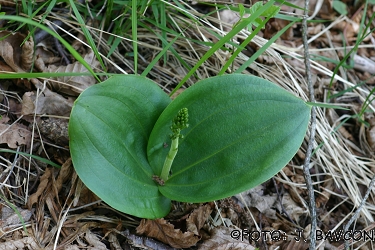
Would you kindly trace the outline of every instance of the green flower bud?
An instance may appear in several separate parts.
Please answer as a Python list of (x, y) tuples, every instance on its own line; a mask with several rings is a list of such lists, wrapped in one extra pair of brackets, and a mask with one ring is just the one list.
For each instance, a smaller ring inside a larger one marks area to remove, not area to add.
[(173, 140), (177, 138), (177, 137), (182, 138), (182, 135), (180, 135), (180, 131), (183, 129), (188, 127), (188, 109), (186, 108), (182, 108), (182, 109), (178, 111), (177, 116), (173, 119), (172, 124), (173, 125), (169, 128), (172, 130), (171, 139)]

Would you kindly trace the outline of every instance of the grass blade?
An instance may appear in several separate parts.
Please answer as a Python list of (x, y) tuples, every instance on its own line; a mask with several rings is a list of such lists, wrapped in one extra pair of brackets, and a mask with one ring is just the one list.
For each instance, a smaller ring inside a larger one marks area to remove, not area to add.
[(94, 53), (96, 57), (100, 63), (104, 71), (106, 71), (106, 67), (100, 55), (98, 50), (90, 33), (86, 27), (86, 25), (79, 12), (73, 0), (69, 0), (69, 2), (77, 20), (81, 27), (82, 31), (84, 34), (87, 41)]
[(280, 37), (288, 28), (292, 26), (295, 22), (291, 22), (281, 30), (274, 36), (263, 46), (255, 53), (244, 63), (235, 71), (235, 73), (239, 73), (246, 69), (249, 65), (253, 63), (256, 59), (257, 58), (268, 48), (276, 41), (276, 39)]
[[(218, 74), (219, 75), (221, 75), (225, 73), (225, 72), (230, 66), (237, 57), (240, 52), (247, 46), (255, 36), (265, 25), (272, 16), (270, 14), (258, 27), (241, 43), (240, 48), (239, 48), (233, 52), (232, 56), (231, 56)], [(270, 46), (264, 46), (260, 49), (266, 49)]]
[(47, 159), (34, 155), (29, 154), (24, 152), (16, 151), (8, 149), (0, 149), (0, 153), (17, 153), (24, 156), (30, 157), (42, 162), (50, 165), (57, 168), (62, 168), (59, 165)]
[(22, 17), (18, 16), (0, 15), (0, 20), (4, 19), (5, 20), (10, 20), (29, 24), (41, 29), (45, 31), (51, 35), (59, 40), (66, 48), (76, 59), (78, 61), (84, 66), (85, 66), (90, 73), (95, 77), (98, 82), (100, 82), (100, 80), (95, 73), (91, 67), (80, 55), (72, 46), (59, 35), (43, 25), (36, 22), (27, 18)]
[(233, 38), (236, 34), (240, 32), (243, 28), (247, 27), (250, 23), (254, 22), (256, 18), (257, 18), (272, 5), (276, 1), (274, 0), (270, 0), (269, 2), (262, 7), (257, 10), (254, 14), (247, 18), (243, 19), (243, 21), (241, 22), (229, 32), (203, 55), (203, 56), (181, 81), (171, 93), (170, 95), (173, 95), (193, 74), (205, 61), (219, 49), (227, 42)]
[(153, 67), (163, 55), (166, 55), (167, 50), (170, 48), (179, 37), (180, 36), (176, 36), (170, 43), (166, 45), (163, 49), (151, 62), (143, 72), (141, 75), (141, 76), (145, 76), (150, 72)]
[(138, 20), (137, 11), (137, 0), (132, 0), (132, 13), (131, 17), (132, 25), (132, 35), (133, 45), (134, 63), (134, 73), (137, 74), (138, 68), (138, 56), (137, 31), (137, 18)]

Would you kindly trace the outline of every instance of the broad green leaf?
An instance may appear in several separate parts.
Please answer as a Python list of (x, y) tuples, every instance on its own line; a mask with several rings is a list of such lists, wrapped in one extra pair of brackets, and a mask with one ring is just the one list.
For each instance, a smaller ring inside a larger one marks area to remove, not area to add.
[(280, 10), (280, 7), (275, 5), (272, 5), (271, 7), (266, 10), (266, 11), (261, 14), (266, 17), (271, 17), (271, 18), (276, 16)]
[[(254, 3), (249, 10), (249, 13), (252, 14), (253, 14), (263, 6), (263, 3), (261, 2), (256, 2), (258, 3)], [(264, 12), (263, 11), (261, 15), (263, 15)]]
[(242, 4), (238, 4), (238, 6), (240, 18), (244, 18), (243, 17), (245, 13), (245, 8)]
[[(280, 7), (279, 7), (275, 5), (272, 5), (264, 11), (261, 15), (261, 16), (268, 17), (273, 17), (280, 11)], [(250, 14), (253, 14), (258, 10), (263, 7), (263, 3), (261, 2), (256, 2), (250, 9)]]
[(160, 192), (170, 199), (185, 202), (203, 202), (219, 199), (233, 195), (258, 185), (272, 177), (288, 163), (297, 151), (303, 140), (309, 122), (310, 106), (300, 99), (281, 88), (263, 79), (253, 76), (232, 74), (205, 79), (197, 83), (183, 92), (166, 108), (157, 121), (151, 133), (147, 148), (148, 160), (155, 174), (160, 175), (164, 160), (169, 150), (170, 138), (169, 139), (171, 121), (181, 108), (189, 108), (189, 127), (180, 132), (185, 136), (180, 141), (178, 152), (171, 167), (171, 175), (164, 186), (159, 186)]
[(153, 173), (148, 163), (146, 154), (147, 142), (152, 129), (160, 114), (170, 102), (169, 97), (153, 82), (143, 77), (130, 75), (115, 76), (104, 82), (93, 86), (84, 91), (76, 101), (72, 110), (69, 126), (70, 148), (74, 166), (83, 183), (104, 201), (117, 210), (133, 215), (145, 218), (159, 218), (165, 216), (170, 210), (170, 200), (161, 195), (156, 184), (152, 179)]
[(333, 8), (341, 15), (347, 15), (348, 11), (347, 10), (347, 5), (344, 3), (340, 1), (334, 0), (332, 3)]
[[(273, 17), (280, 11), (280, 7), (273, 5), (272, 5), (264, 11), (260, 16), (272, 18)], [(257, 2), (251, 7), (249, 12), (252, 15), (258, 10), (262, 7), (263, 7), (263, 3), (261, 2)], [(256, 18), (253, 24), (253, 25), (257, 27), (262, 24), (263, 20), (260, 18)]]

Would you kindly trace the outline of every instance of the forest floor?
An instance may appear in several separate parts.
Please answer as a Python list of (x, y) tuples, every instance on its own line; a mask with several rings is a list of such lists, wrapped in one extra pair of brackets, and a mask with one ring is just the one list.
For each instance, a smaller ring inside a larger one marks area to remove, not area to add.
[[(306, 184), (302, 170), (309, 134), (294, 158), (276, 176), (259, 186), (229, 198), (202, 204), (174, 203), (170, 214), (164, 218), (152, 221), (131, 216), (112, 209), (83, 185), (76, 173), (70, 157), (68, 130), (69, 115), (78, 95), (97, 81), (66, 47), (51, 36), (30, 24), (0, 17), (0, 48), (0, 99), (1, 103), (0, 136), (0, 230), (0, 249), (171, 249), (176, 248), (205, 249), (308, 249), (311, 224)], [(317, 213), (317, 245), (319, 249), (344, 249), (344, 234), (343, 229), (358, 207), (375, 173), (375, 111), (373, 90), (375, 69), (374, 5), (352, 0), (345, 1), (311, 0), (308, 30), (312, 80), (317, 101), (345, 107), (346, 109), (317, 108), (316, 139), (310, 170), (313, 180)], [(201, 79), (217, 75), (234, 51), (233, 45), (243, 42), (251, 33), (248, 28), (241, 30), (222, 46), (213, 51), (205, 61), (199, 61), (240, 21), (240, 13), (230, 10), (242, 4), (248, 10), (251, 6), (248, 1), (139, 1), (137, 7), (138, 23), (132, 23), (131, 6), (138, 1), (82, 1), (75, 2), (37, 1), (0, 1), (1, 9), (7, 15), (32, 19), (59, 33), (69, 44), (100, 76), (102, 81), (107, 78), (106, 73), (127, 74), (142, 73), (152, 65), (146, 76), (156, 82), (168, 94), (178, 85), (195, 65), (200, 65), (181, 88), (179, 93)], [(240, 73), (256, 75), (277, 84), (308, 102), (308, 87), (303, 59), (302, 26), (300, 20), (304, 11), (284, 4), (278, 16), (269, 20), (265, 26), (237, 56), (225, 72), (229, 74), (241, 68)], [(374, 249), (375, 205), (374, 191), (371, 193), (347, 235), (353, 249)], [(296, 21), (270, 46), (265, 43), (292, 21)], [(250, 65), (246, 64), (260, 48), (266, 49)], [(305, 2), (298, 0), (289, 3), (303, 8)], [(173, 41), (172, 46), (163, 52), (164, 47)], [(61, 169), (51, 166), (49, 161), (59, 165)], [(154, 60), (162, 50), (163, 54), (159, 60)], [(137, 41), (137, 51), (134, 50), (134, 37)], [(137, 34), (131, 33), (137, 24)], [(86, 26), (80, 24), (80, 17)]]

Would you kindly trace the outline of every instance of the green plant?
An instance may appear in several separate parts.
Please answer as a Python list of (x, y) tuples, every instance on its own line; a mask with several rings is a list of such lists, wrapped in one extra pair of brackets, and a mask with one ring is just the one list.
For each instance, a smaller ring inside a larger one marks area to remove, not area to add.
[(333, 9), (337, 11), (340, 15), (347, 15), (348, 13), (347, 9), (347, 5), (344, 3), (338, 0), (334, 0), (332, 4)]
[(197, 203), (210, 201), (230, 196), (260, 184), (273, 176), (290, 161), (302, 143), (309, 121), (310, 105), (270, 82), (254, 76), (234, 74), (203, 79), (183, 92), (173, 101), (152, 81), (144, 77), (132, 75), (115, 76), (84, 91), (78, 98), (73, 107), (69, 124), (70, 150), (75, 169), (85, 185), (112, 207), (126, 213), (145, 218), (159, 218), (167, 215), (170, 210), (172, 200)]

